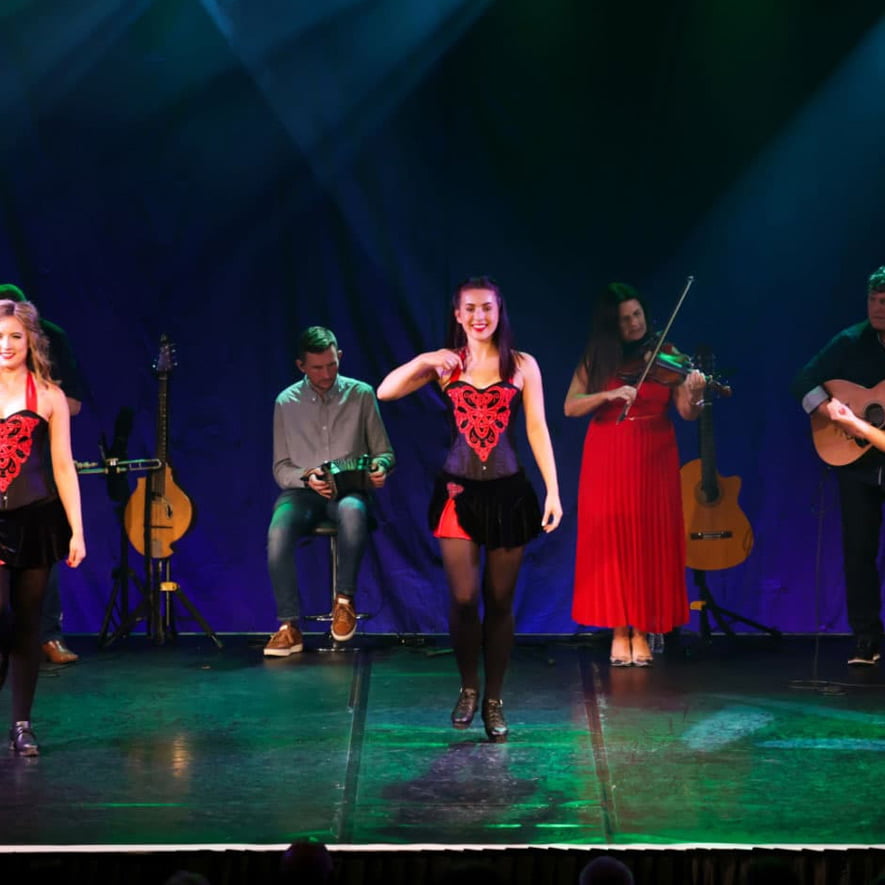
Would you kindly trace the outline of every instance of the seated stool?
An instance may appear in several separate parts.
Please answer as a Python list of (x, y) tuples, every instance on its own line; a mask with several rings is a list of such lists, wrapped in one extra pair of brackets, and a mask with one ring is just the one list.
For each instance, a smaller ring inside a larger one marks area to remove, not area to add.
[[(307, 621), (327, 622), (331, 625), (336, 595), (335, 589), (337, 580), (337, 526), (332, 520), (322, 520), (307, 537), (325, 537), (329, 539), (330, 580), (331, 606), (328, 614), (304, 615), (303, 619)], [(331, 626), (327, 637), (331, 642), (331, 647), (319, 647), (318, 651), (344, 651), (349, 649), (353, 640), (344, 643), (340, 643), (331, 638)], [(358, 621), (369, 617), (364, 613), (357, 613), (356, 617)]]

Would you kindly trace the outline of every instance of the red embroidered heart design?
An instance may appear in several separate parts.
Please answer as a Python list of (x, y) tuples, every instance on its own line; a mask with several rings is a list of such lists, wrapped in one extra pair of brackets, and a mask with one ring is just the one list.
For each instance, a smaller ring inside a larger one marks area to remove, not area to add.
[(457, 429), (464, 437), (468, 444), (482, 462), (486, 461), (497, 444), (500, 435), (507, 430), (511, 414), (510, 403), (517, 391), (516, 388), (495, 385), (482, 391), (477, 390), (469, 386), (450, 386), (446, 391), (454, 405), (454, 417)]

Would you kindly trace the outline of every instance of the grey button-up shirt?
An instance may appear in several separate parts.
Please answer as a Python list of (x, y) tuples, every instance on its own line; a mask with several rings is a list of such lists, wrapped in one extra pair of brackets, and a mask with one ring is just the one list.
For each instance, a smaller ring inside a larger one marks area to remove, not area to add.
[(305, 471), (318, 467), (324, 462), (342, 458), (356, 458), (367, 453), (390, 472), (395, 462), (393, 450), (381, 417), (373, 388), (364, 382), (339, 375), (331, 389), (321, 396), (304, 378), (282, 391), (275, 401), (273, 433), (273, 474), (278, 485), (283, 489), (303, 487), (302, 476)]

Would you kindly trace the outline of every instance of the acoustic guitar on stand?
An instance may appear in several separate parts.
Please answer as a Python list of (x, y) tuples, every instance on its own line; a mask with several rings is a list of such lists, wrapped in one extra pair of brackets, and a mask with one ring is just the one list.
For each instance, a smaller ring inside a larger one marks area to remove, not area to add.
[[(843, 466), (854, 462), (869, 450), (870, 442), (855, 437), (828, 417), (822, 406), (810, 415), (813, 444), (820, 458), (832, 466)], [(885, 380), (870, 389), (846, 380), (834, 379), (822, 385), (829, 395), (836, 398), (845, 404), (857, 415), (875, 427), (882, 428), (885, 424)]]
[(139, 480), (126, 505), (124, 516), (124, 524), (129, 540), (139, 553), (152, 559), (167, 559), (173, 554), (173, 546), (192, 526), (194, 514), (192, 501), (176, 483), (168, 457), (169, 412), (168, 403), (169, 376), (175, 365), (173, 347), (165, 334), (161, 338), (159, 353), (153, 367), (158, 379), (157, 444), (156, 458), (161, 465)]
[[(754, 541), (752, 527), (737, 502), (742, 480), (738, 477), (723, 477), (717, 472), (713, 426), (713, 398), (709, 393), (704, 400), (698, 420), (698, 430), (700, 458), (683, 464), (680, 474), (687, 547), (687, 566), (698, 571), (710, 571), (730, 568), (744, 561), (750, 554)], [(712, 375), (712, 354), (700, 354), (699, 359), (701, 370)], [(721, 395), (730, 395), (731, 391), (728, 386), (718, 385)]]

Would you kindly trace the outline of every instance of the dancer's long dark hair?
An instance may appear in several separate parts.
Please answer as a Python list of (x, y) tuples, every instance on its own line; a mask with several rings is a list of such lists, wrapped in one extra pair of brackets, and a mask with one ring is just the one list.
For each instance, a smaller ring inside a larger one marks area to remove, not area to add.
[(601, 391), (624, 359), (624, 348), (621, 336), (619, 310), (620, 305), (626, 301), (637, 300), (643, 309), (647, 326), (647, 332), (651, 333), (651, 323), (648, 306), (644, 297), (632, 286), (626, 283), (614, 282), (607, 285), (596, 301), (591, 322), (591, 332), (580, 364), (586, 373), (588, 381), (588, 393)]
[(460, 306), (462, 291), (474, 289), (482, 289), (492, 291), (495, 295), (499, 310), (499, 318), (497, 327), (491, 338), (499, 353), (499, 373), (502, 381), (511, 381), (517, 369), (517, 353), (514, 348), (513, 335), (505, 304), (498, 285), (490, 276), (469, 277), (458, 284), (453, 294), (445, 347), (460, 352), (466, 348), (467, 340), (465, 332), (455, 318), (454, 313)]

